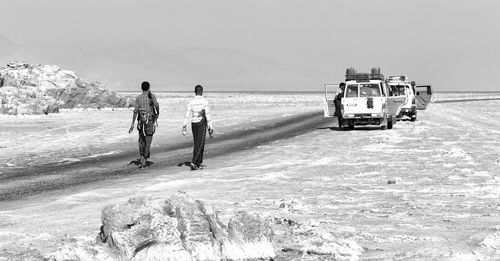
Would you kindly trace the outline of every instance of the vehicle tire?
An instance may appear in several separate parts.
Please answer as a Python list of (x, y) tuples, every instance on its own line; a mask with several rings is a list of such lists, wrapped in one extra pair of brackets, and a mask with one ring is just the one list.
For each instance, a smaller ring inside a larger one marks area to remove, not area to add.
[(403, 113), (400, 112), (396, 117), (396, 120), (400, 120), (399, 121), (403, 120)]
[(388, 120), (387, 125), (387, 129), (392, 129), (393, 127), (393, 123), (392, 119), (390, 120)]
[(411, 121), (413, 122), (416, 121), (417, 117), (417, 113), (416, 112), (412, 114), (410, 120)]

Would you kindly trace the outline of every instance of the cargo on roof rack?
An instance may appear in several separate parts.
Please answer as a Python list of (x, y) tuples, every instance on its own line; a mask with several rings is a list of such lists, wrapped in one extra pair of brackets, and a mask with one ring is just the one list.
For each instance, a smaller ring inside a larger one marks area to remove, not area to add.
[(346, 81), (355, 80), (359, 81), (378, 80), (384, 80), (384, 76), (380, 73), (380, 68), (373, 68), (371, 69), (371, 73), (359, 73), (353, 68), (347, 68), (346, 71)]
[(387, 80), (390, 82), (409, 82), (408, 77), (406, 76), (389, 76)]

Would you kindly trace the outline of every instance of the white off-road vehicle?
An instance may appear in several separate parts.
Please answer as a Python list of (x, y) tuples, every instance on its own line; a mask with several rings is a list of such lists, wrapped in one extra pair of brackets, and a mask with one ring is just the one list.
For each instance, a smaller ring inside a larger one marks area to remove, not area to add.
[(350, 68), (346, 70), (346, 80), (344, 90), (340, 89), (338, 84), (325, 84), (324, 117), (333, 117), (337, 116), (339, 127), (343, 129), (347, 128), (352, 130), (357, 125), (377, 125), (384, 129), (392, 129), (393, 125), (396, 121), (396, 117), (399, 113), (403, 104), (407, 102), (407, 96), (391, 96), (384, 77), (380, 72), (380, 68), (373, 68), (370, 73), (357, 73), (354, 69)]
[(402, 119), (407, 116), (411, 121), (415, 121), (417, 118), (417, 110), (425, 110), (429, 104), (433, 102), (432, 88), (431, 85), (419, 85), (415, 86), (415, 82), (410, 82), (406, 76), (391, 76), (387, 79), (387, 83), (390, 88), (389, 92), (391, 96), (407, 96), (407, 102), (403, 105), (401, 110), (397, 117), (398, 119)]
[(389, 91), (392, 96), (407, 96), (407, 101), (402, 107), (400, 112), (397, 116), (397, 119), (402, 119), (406, 117), (413, 121), (417, 120), (417, 113), (416, 106), (415, 91), (412, 86), (410, 82), (406, 76), (391, 76), (387, 78), (387, 83), (390, 89)]

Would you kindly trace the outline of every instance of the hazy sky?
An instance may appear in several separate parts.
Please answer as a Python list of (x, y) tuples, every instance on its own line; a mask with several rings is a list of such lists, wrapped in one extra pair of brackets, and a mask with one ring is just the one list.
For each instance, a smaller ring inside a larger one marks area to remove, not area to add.
[[(113, 48), (137, 42), (148, 42), (159, 48), (206, 48), (207, 52), (214, 49), (236, 51), (267, 63), (283, 64), (300, 71), (304, 79), (305, 90), (322, 89), (321, 83), (342, 82), (346, 67), (354, 66), (360, 71), (367, 71), (374, 66), (380, 66), (385, 74), (405, 74), (418, 82), (432, 84), (438, 90), (462, 90), (497, 91), (500, 83), (500, 1), (492, 0), (465, 1), (453, 0), (425, 0), (405, 1), (401, 0), (357, 1), (271, 0), (267, 1), (251, 0), (180, 0), (176, 1), (162, 0), (0, 0), (2, 9), (0, 34), (22, 48), (35, 48), (37, 52), (53, 53), (62, 50), (78, 53), (90, 53), (98, 49)], [(285, 75), (280, 81), (275, 82), (268, 80), (273, 76), (255, 72), (256, 78), (276, 84), (276, 90), (294, 89), (303, 90), (292, 77), (288, 88)], [(222, 66), (213, 68), (207, 73), (213, 82), (229, 81), (232, 76), (222, 73), (226, 69)], [(209, 67), (216, 56), (196, 61), (198, 65)], [(187, 76), (175, 83), (190, 85)], [(65, 54), (63, 63), (71, 65), (72, 59)], [(168, 86), (169, 82), (166, 78), (157, 80)], [(155, 64), (154, 53), (151, 63)]]

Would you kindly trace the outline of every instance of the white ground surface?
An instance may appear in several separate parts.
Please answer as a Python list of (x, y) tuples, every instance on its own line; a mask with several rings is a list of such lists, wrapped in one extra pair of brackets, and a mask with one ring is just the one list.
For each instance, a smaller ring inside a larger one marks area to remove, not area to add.
[[(208, 169), (192, 172), (185, 168), (172, 167), (160, 170), (152, 169), (143, 174), (101, 184), (0, 204), (0, 260), (33, 259), (70, 241), (94, 239), (100, 225), (100, 209), (107, 204), (123, 202), (133, 195), (144, 195), (163, 199), (181, 190), (220, 209), (223, 218), (240, 209), (260, 211), (269, 216), (277, 215), (301, 222), (312, 222), (339, 238), (351, 239), (364, 248), (361, 260), (427, 260), (431, 259), (470, 260), (500, 260), (500, 101), (434, 104), (426, 111), (419, 111), (417, 122), (399, 121), (392, 130), (383, 131), (372, 128), (359, 128), (353, 131), (335, 131), (325, 127), (303, 135), (228, 155), (207, 159)], [(136, 137), (127, 133), (131, 118), (130, 110), (108, 111), (67, 112), (46, 116), (0, 117), (3, 123), (0, 146), (0, 172), (25, 165), (78, 159), (100, 153), (112, 153), (136, 145)], [(212, 99), (216, 130), (227, 131), (266, 118), (281, 117), (291, 114), (322, 109), (321, 94), (284, 94), (271, 96), (263, 94), (225, 94), (208, 95)], [(172, 139), (188, 139), (179, 135), (186, 94), (166, 94), (162, 101), (161, 128), (153, 143), (167, 142)], [(297, 202), (293, 208), (279, 209), (279, 203), (282, 199)], [(277, 251), (283, 260), (293, 258)]]

